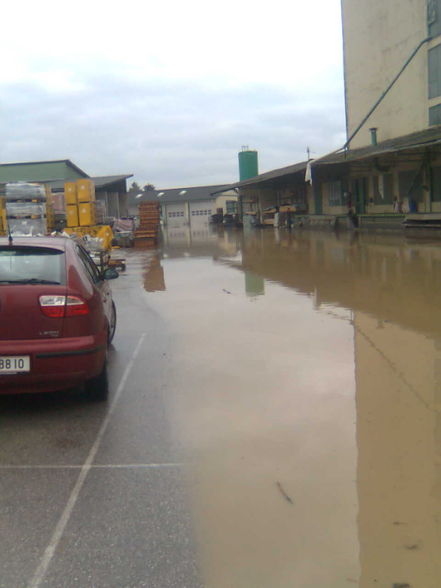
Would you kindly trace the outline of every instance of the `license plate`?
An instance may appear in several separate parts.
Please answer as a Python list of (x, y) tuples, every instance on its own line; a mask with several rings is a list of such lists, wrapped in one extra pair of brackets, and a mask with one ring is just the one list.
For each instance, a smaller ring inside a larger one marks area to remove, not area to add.
[(0, 356), (0, 374), (10, 373), (29, 372), (30, 370), (30, 356)]

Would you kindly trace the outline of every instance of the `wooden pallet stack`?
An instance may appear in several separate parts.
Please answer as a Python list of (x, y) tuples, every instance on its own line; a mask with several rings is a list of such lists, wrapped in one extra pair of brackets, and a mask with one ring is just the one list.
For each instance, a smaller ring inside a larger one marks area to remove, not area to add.
[(160, 208), (158, 202), (150, 201), (140, 203), (139, 208), (139, 225), (135, 232), (134, 241), (135, 247), (146, 246), (157, 246), (160, 222)]

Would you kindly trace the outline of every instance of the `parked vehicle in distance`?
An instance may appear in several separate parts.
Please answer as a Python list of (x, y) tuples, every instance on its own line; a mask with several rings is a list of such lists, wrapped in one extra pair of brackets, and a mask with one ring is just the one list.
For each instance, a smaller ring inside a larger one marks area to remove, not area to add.
[(60, 391), (84, 384), (87, 395), (95, 400), (106, 400), (108, 393), (107, 366), (107, 349), (114, 335), (116, 326), (116, 311), (108, 280), (118, 277), (118, 272), (111, 267), (101, 272), (83, 247), (71, 239), (54, 237), (24, 237), (11, 239), (0, 238), (0, 394), (10, 394)]
[(218, 213), (211, 215), (210, 220), (209, 222), (213, 224), (222, 224), (223, 220), (223, 213)]

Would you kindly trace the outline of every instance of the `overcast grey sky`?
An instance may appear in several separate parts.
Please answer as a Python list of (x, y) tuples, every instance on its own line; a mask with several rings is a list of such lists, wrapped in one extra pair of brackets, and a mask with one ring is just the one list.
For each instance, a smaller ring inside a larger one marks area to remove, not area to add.
[(115, 5), (99, 0), (78, 0), (73, 6), (49, 0), (31, 4), (19, 0), (3, 9), (8, 26), (1, 29), (0, 48), (4, 57), (0, 98), (2, 124), (0, 162), (10, 162), (68, 158), (91, 175), (133, 174), (139, 183), (151, 182), (159, 188), (228, 183), (238, 180), (237, 154), (243, 144), (258, 150), (260, 173), (306, 159), (307, 145), (316, 157), (343, 145), (345, 138), (340, 0), (274, 0), (260, 4), (254, 0), (224, 0), (220, 3), (198, 0), (127, 1)]

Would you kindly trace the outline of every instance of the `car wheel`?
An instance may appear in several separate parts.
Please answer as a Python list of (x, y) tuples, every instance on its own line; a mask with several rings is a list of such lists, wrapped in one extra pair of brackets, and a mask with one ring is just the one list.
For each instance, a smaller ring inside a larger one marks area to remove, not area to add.
[(108, 385), (107, 366), (107, 362), (104, 363), (102, 370), (97, 376), (86, 381), (84, 386), (86, 394), (89, 399), (93, 401), (107, 401), (109, 389)]
[(117, 317), (116, 312), (116, 308), (114, 302), (112, 301), (111, 315), (110, 317), (108, 333), (108, 344), (110, 345), (114, 337), (114, 336), (116, 329)]

